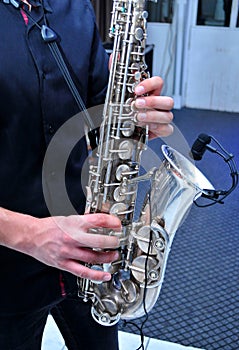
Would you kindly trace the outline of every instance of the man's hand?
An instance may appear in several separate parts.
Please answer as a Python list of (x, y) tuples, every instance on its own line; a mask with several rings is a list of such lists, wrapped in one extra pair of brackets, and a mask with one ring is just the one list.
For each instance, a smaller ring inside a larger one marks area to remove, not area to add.
[[(148, 124), (150, 132), (150, 138), (152, 138), (160, 136), (164, 137), (170, 135), (173, 131), (173, 127), (170, 123), (172, 122), (173, 116), (171, 110), (174, 104), (172, 97), (163, 96), (159, 96), (162, 90), (163, 84), (163, 80), (159, 77), (151, 77), (153, 78), (146, 79), (137, 85), (135, 89), (135, 93), (138, 97), (135, 102), (135, 107), (138, 109), (137, 118), (139, 125), (143, 125)], [(146, 95), (148, 96), (141, 96)]]
[[(102, 214), (77, 215), (66, 217), (52, 217), (39, 219), (26, 215), (16, 213), (1, 209), (2, 214), (2, 229), (0, 233), (0, 244), (31, 256), (47, 265), (67, 271), (77, 276), (94, 280), (105, 281), (112, 279), (110, 273), (95, 270), (85, 267), (84, 263), (99, 264), (112, 262), (118, 258), (118, 253), (114, 250), (119, 247), (119, 240), (116, 236), (112, 236), (89, 233), (90, 230), (96, 228), (104, 228), (111, 229), (115, 232), (120, 232), (121, 228), (121, 222), (117, 217), (110, 215)], [(2, 232), (8, 233), (4, 236)]]

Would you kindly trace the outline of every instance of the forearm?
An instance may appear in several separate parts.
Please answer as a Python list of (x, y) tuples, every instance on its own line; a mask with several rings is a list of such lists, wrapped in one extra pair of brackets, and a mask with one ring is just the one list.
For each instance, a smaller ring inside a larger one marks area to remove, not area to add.
[(93, 228), (103, 227), (119, 231), (121, 228), (120, 220), (116, 217), (104, 214), (93, 214), (80, 216), (58, 217), (52, 217), (40, 219), (0, 208), (0, 245), (7, 247), (31, 256), (45, 264), (54, 267), (67, 271), (79, 276), (96, 280), (109, 280), (111, 277), (110, 273), (90, 269), (84, 266), (81, 262), (94, 263), (108, 263), (118, 258), (118, 253), (111, 250), (119, 247), (119, 242), (118, 237), (87, 233)]
[(0, 207), (0, 245), (16, 250), (23, 252), (27, 251), (27, 247), (29, 244), (34, 227), (36, 226), (37, 219), (31, 216), (14, 212)]

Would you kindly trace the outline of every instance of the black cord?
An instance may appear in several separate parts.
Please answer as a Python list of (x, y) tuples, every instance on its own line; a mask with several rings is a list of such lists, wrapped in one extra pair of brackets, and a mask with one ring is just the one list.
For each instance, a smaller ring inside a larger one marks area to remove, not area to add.
[(84, 116), (86, 120), (87, 124), (90, 129), (91, 130), (95, 129), (94, 124), (91, 118), (88, 113), (85, 105), (72, 79), (64, 61), (59, 48), (56, 42), (52, 42), (47, 44), (52, 53), (52, 54), (56, 61), (72, 94), (80, 110), (84, 111)]
[(215, 198), (202, 194), (202, 196), (212, 201), (211, 203), (207, 204), (200, 204), (195, 200), (194, 199), (194, 204), (198, 207), (202, 208), (209, 207), (215, 204), (220, 203), (218, 204), (223, 204), (224, 199), (237, 187), (238, 183), (238, 179), (239, 175), (236, 164), (234, 160), (234, 155), (228, 152), (219, 142), (216, 138), (210, 135), (211, 139), (216, 143), (220, 150), (220, 151), (217, 150), (212, 148), (210, 149), (210, 146), (207, 146), (209, 150), (211, 150), (214, 154), (215, 153), (219, 156), (225, 161), (229, 168), (232, 181), (231, 186), (228, 190), (223, 191), (215, 191), (216, 196), (218, 192), (218, 197), (221, 195), (222, 197), (218, 198), (215, 197)]
[[(86, 123), (90, 131), (95, 130), (95, 127), (91, 117), (90, 116), (82, 99), (71, 76), (64, 60), (61, 53), (58, 45), (56, 41), (57, 37), (56, 33), (52, 29), (48, 27), (45, 16), (44, 17), (45, 26), (39, 25), (31, 15), (29, 11), (27, 11), (22, 7), (21, 9), (26, 15), (41, 31), (43, 40), (46, 42), (59, 68), (72, 94), (78, 106), (80, 111), (82, 111)], [(52, 35), (52, 41), (49, 41), (44, 38), (44, 32), (47, 36), (47, 33)]]

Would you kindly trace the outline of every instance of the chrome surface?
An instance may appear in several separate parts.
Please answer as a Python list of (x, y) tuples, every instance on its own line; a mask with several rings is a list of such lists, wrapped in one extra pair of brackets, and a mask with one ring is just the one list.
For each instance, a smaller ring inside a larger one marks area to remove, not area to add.
[[(102, 212), (117, 215), (121, 220), (123, 229), (120, 236), (122, 244), (119, 250), (120, 256), (119, 260), (112, 263), (90, 267), (96, 269), (102, 269), (111, 273), (112, 281), (101, 283), (79, 278), (79, 295), (92, 302), (92, 317), (99, 323), (106, 326), (112, 325), (118, 322), (120, 318), (129, 320), (142, 316), (154, 306), (159, 295), (165, 272), (167, 261), (174, 235), (189, 209), (195, 197), (200, 196), (205, 188), (213, 188), (207, 180), (191, 162), (175, 150), (165, 145), (162, 149), (164, 160), (159, 168), (154, 168), (143, 176), (138, 176), (142, 152), (147, 149), (148, 129), (137, 126), (134, 104), (135, 97), (134, 90), (137, 84), (148, 77), (144, 54), (146, 39), (146, 23), (145, 0), (118, 1), (114, 0), (113, 7), (110, 34), (114, 39), (114, 44), (108, 91), (104, 107), (99, 146), (97, 150), (97, 164), (90, 167), (87, 200), (86, 213), (93, 213)], [(134, 221), (136, 197), (138, 189), (138, 182), (150, 179), (151, 186), (138, 220)], [(104, 233), (112, 235), (116, 233), (111, 231)]]

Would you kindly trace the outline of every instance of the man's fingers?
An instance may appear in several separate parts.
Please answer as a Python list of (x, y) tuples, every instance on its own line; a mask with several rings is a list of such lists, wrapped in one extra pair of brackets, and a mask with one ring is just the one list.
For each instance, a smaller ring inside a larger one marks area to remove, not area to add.
[(65, 259), (69, 258), (69, 260), (81, 261), (82, 262), (93, 264), (101, 264), (113, 262), (119, 258), (119, 254), (118, 251), (107, 251), (109, 252), (101, 251), (95, 251), (91, 249), (85, 248), (76, 248), (69, 250), (63, 254), (65, 258)]
[(62, 270), (68, 271), (69, 272), (77, 276), (77, 277), (86, 278), (91, 280), (102, 281), (109, 281), (111, 278), (111, 274), (103, 271), (99, 271), (97, 270), (91, 269), (81, 264), (77, 261), (71, 260), (67, 260), (64, 265), (63, 263), (62, 266)]
[(156, 76), (151, 78), (143, 80), (141, 83), (136, 86), (135, 91), (136, 95), (141, 95), (149, 93), (152, 93), (156, 95), (160, 95), (163, 87), (163, 79), (160, 77)]
[(172, 124), (150, 124), (149, 127), (150, 129), (149, 134), (149, 138), (152, 139), (156, 138), (157, 137), (166, 137), (172, 134), (174, 130), (174, 128)]
[(150, 124), (148, 123), (153, 123), (166, 124), (171, 123), (173, 119), (173, 113), (171, 112), (163, 111), (151, 110), (147, 110), (149, 111), (139, 112), (137, 115), (137, 120), (140, 122)]
[(170, 97), (166, 96), (151, 96), (140, 97), (135, 100), (135, 107), (138, 109), (156, 109), (164, 111), (169, 111), (173, 108), (174, 104), (174, 100)]
[(121, 228), (121, 221), (115, 216), (107, 214), (103, 214), (99, 213), (100, 214), (87, 214), (82, 217), (81, 215), (81, 221), (83, 217), (84, 219), (84, 227), (87, 229), (100, 227), (107, 228), (115, 229), (116, 230), (120, 230)]
[(120, 245), (120, 241), (118, 237), (114, 236), (103, 235), (95, 233), (94, 234), (90, 233), (81, 233), (78, 240), (79, 242), (79, 246), (82, 247), (86, 247), (104, 249), (115, 249), (119, 247)]

